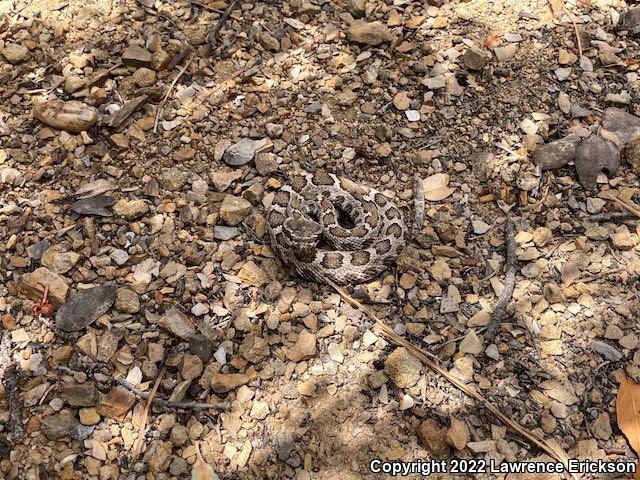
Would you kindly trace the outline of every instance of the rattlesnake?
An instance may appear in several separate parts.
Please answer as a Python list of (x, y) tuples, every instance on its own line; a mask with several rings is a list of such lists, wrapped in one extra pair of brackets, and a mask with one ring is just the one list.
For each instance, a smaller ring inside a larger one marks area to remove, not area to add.
[[(318, 172), (293, 174), (290, 179), (276, 194), (266, 214), (266, 226), (272, 247), (282, 260), (301, 276), (312, 281), (326, 283), (327, 279), (340, 285), (366, 282), (377, 276), (389, 266), (402, 252), (412, 235), (399, 209), (393, 201), (377, 190), (329, 173)], [(420, 227), (424, 218), (424, 197), (420, 200), (421, 188), (416, 188), (416, 227)], [(343, 226), (345, 215), (353, 225)]]

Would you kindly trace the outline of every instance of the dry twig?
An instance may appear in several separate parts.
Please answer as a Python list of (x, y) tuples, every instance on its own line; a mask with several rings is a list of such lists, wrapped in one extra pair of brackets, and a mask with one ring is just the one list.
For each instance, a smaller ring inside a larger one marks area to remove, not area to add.
[(204, 4), (196, 0), (188, 0), (189, 3), (193, 5), (197, 6), (209, 11), (221, 14), (224, 14), (224, 11), (215, 8)]
[(166, 368), (163, 366), (154, 384), (152, 389), (149, 393), (146, 404), (141, 415), (140, 426), (138, 436), (133, 446), (132, 456), (135, 461), (141, 454), (146, 432), (146, 427), (149, 410), (161, 381), (166, 373)]
[[(230, 410), (230, 406), (229, 402), (207, 403), (201, 403), (193, 401), (187, 402), (174, 402), (163, 399), (162, 398), (154, 397), (152, 403), (163, 407), (174, 408), (178, 408), (198, 410), (216, 409), (225, 411)], [(116, 383), (126, 388), (136, 395), (144, 399), (148, 399), (151, 393), (142, 391), (123, 378), (119, 378), (115, 379)]]
[(615, 202), (633, 214), (637, 217), (640, 218), (640, 210), (635, 206), (623, 201), (616, 197), (615, 197), (608, 192), (606, 191), (602, 192), (602, 194), (606, 197)]
[(582, 44), (579, 33), (576, 21), (575, 20), (573, 13), (571, 12), (563, 5), (563, 8), (569, 17), (572, 23), (574, 30), (576, 38), (576, 41), (579, 53), (579, 54), (580, 59), (583, 55), (583, 51)]
[(172, 82), (163, 99), (156, 113), (153, 132), (157, 134), (157, 130), (159, 119), (162, 113), (167, 100), (177, 82), (187, 69), (190, 65), (195, 57), (195, 52), (179, 72)]
[(585, 283), (600, 279), (609, 275), (625, 272), (628, 269), (624, 268), (617, 268), (615, 269), (607, 270), (599, 273), (585, 276), (586, 277), (578, 278), (569, 284), (581, 283)]
[(230, 15), (237, 6), (240, 0), (233, 0), (227, 7), (222, 15), (214, 27), (211, 31), (207, 36), (207, 41), (211, 49), (211, 53), (213, 53), (215, 49), (216, 45), (216, 37), (219, 32), (228, 19)]

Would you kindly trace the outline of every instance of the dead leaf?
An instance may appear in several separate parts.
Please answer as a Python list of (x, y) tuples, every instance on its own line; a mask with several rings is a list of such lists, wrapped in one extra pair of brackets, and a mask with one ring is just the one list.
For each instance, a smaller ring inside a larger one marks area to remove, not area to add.
[(449, 182), (449, 175), (445, 173), (438, 173), (425, 178), (422, 182), (423, 188), (425, 192), (448, 186)]
[(440, 201), (452, 194), (455, 189), (451, 187), (448, 187), (449, 181), (449, 175), (445, 173), (439, 173), (430, 176), (423, 180), (422, 181), (422, 185), (424, 192), (424, 199), (431, 201)]
[(497, 45), (499, 44), (501, 40), (499, 35), (497, 35), (493, 33), (491, 33), (487, 38), (485, 41), (484, 46), (488, 49), (492, 49)]
[(431, 201), (440, 201), (450, 196), (456, 189), (452, 187), (442, 187), (426, 192), (425, 190), (425, 199)]
[(192, 471), (191, 480), (219, 480), (219, 478), (215, 472), (212, 466), (207, 463), (202, 456), (200, 450), (199, 442), (195, 442), (195, 447), (197, 458), (193, 466)]
[(616, 410), (618, 426), (628, 439), (630, 445), (639, 456), (640, 454), (640, 385), (631, 380), (625, 375), (625, 376), (619, 387), (616, 404)]
[(452, 417), (451, 420), (451, 426), (447, 430), (445, 439), (448, 444), (454, 447), (458, 450), (463, 450), (466, 446), (469, 440), (469, 432), (467, 426), (461, 421), (457, 419)]

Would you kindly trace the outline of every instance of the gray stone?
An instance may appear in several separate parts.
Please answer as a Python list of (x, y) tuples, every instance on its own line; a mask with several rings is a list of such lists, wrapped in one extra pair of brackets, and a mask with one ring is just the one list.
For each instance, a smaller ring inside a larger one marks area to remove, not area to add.
[(108, 217), (113, 215), (111, 211), (108, 208), (116, 203), (116, 199), (112, 197), (104, 195), (98, 195), (93, 197), (79, 200), (74, 203), (71, 207), (72, 211), (80, 215), (92, 215)]
[(232, 239), (237, 236), (239, 232), (237, 227), (223, 226), (214, 226), (214, 238), (218, 240), (222, 240), (223, 241)]
[(116, 264), (120, 266), (125, 264), (128, 260), (129, 256), (127, 252), (121, 249), (116, 249), (110, 254), (110, 258), (116, 262)]
[(365, 0), (350, 0), (349, 4), (351, 12), (355, 17), (362, 17), (364, 16), (366, 12), (365, 8), (366, 4)]
[(320, 111), (322, 107), (321, 101), (317, 100), (310, 103), (303, 108), (304, 113), (316, 113)]
[(93, 383), (86, 383), (84, 384), (76, 384), (66, 385), (61, 389), (60, 394), (61, 398), (67, 403), (72, 406), (79, 407), (90, 407), (95, 405), (98, 398), (98, 391), (96, 387)]
[(40, 260), (45, 251), (48, 249), (50, 244), (48, 240), (43, 240), (35, 244), (30, 245), (26, 248), (29, 256), (32, 260)]
[(48, 416), (42, 419), (41, 428), (43, 434), (50, 440), (59, 440), (70, 434), (71, 431), (79, 424), (70, 410), (63, 410), (56, 414)]
[(640, 118), (628, 113), (625, 111), (614, 107), (610, 107), (605, 110), (602, 117), (602, 128), (615, 134), (619, 139), (621, 144), (627, 144), (639, 138), (640, 136)]
[(254, 158), (256, 151), (256, 143), (253, 139), (245, 138), (227, 148), (223, 156), (223, 160), (228, 164), (234, 166), (241, 166), (247, 164)]
[(620, 20), (619, 29), (626, 30), (633, 35), (637, 35), (640, 34), (640, 7), (631, 8), (622, 15)]
[(517, 48), (518, 48), (516, 44), (510, 44), (503, 46), (494, 48), (494, 52), (499, 63), (500, 62), (505, 62), (511, 60), (515, 56), (517, 52)]
[(559, 81), (563, 81), (567, 79), (571, 74), (571, 68), (567, 67), (560, 67), (562, 68), (557, 68), (554, 72), (556, 76)]
[(206, 336), (202, 334), (198, 333), (193, 336), (189, 339), (189, 350), (192, 354), (196, 355), (205, 363), (209, 361), (213, 355), (213, 347), (210, 340)]
[(477, 48), (470, 48), (465, 51), (462, 57), (463, 62), (466, 67), (472, 70), (480, 70), (486, 66), (488, 59), (487, 55), (481, 50)]
[(435, 90), (445, 88), (446, 84), (446, 80), (444, 75), (438, 75), (434, 77), (426, 77), (421, 81), (422, 85), (426, 87), (430, 90)]

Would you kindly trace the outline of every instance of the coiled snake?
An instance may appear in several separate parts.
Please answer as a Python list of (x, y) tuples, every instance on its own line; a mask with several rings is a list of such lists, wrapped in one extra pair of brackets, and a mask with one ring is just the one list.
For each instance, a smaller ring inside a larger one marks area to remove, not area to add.
[[(400, 210), (391, 199), (375, 189), (329, 173), (318, 172), (293, 174), (290, 179), (276, 194), (266, 216), (267, 229), (271, 245), (280, 258), (301, 276), (312, 281), (326, 283), (327, 279), (340, 285), (367, 282), (382, 273), (402, 252), (424, 219), (424, 195), (419, 181), (415, 182), (415, 222), (413, 232), (409, 229)], [(352, 225), (345, 225), (344, 216)]]

